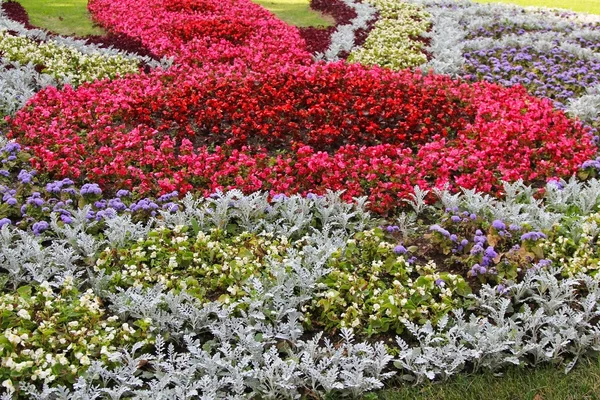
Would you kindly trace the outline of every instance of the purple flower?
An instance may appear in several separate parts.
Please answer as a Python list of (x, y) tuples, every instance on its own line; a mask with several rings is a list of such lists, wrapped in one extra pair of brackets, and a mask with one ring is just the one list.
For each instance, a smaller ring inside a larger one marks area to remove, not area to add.
[(54, 182), (48, 183), (46, 186), (46, 191), (49, 193), (60, 193), (61, 190), (63, 185), (62, 181), (56, 181)]
[(18, 175), (17, 178), (20, 182), (24, 184), (30, 184), (33, 178), (33, 174), (25, 170), (21, 170)]
[(450, 237), (450, 232), (440, 226), (436, 224), (431, 226), (430, 226), (429, 230), (432, 231), (438, 232), (439, 233), (446, 237)]
[(458, 216), (455, 215), (451, 217), (451, 221), (455, 223), (461, 222), (462, 219)]
[(471, 255), (475, 255), (478, 254), (483, 253), (484, 250), (482, 246), (478, 243), (471, 248)]
[(288, 196), (282, 193), (278, 194), (275, 194), (272, 199), (273, 202), (277, 202), (286, 200), (287, 198), (288, 200)]
[(435, 284), (436, 286), (441, 287), (445, 287), (445, 281), (439, 278), (437, 280), (436, 278)]
[(532, 231), (524, 234), (521, 236), (521, 240), (524, 241), (535, 241), (546, 238), (545, 234), (541, 232)]
[(11, 223), (12, 223), (10, 219), (6, 218), (2, 218), (1, 220), (0, 218), (0, 228), (1, 228), (5, 225), (11, 225)]
[(175, 203), (171, 202), (163, 205), (162, 209), (173, 213), (178, 211), (179, 210), (179, 206)]
[(73, 220), (72, 219), (69, 215), (63, 214), (62, 213), (60, 217), (62, 221), (62, 222), (66, 224), (71, 224)]
[(5, 170), (0, 170), (0, 176), (9, 177), (10, 175), (9, 171)]
[(20, 151), (21, 147), (18, 143), (14, 142), (10, 142), (12, 143), (8, 143), (4, 146), (3, 151), (11, 153)]
[(117, 191), (116, 195), (118, 198), (127, 197), (130, 195), (130, 192), (127, 190), (122, 189)]
[(49, 226), (47, 222), (43, 221), (40, 221), (33, 224), (32, 228), (33, 232), (35, 235), (39, 235), (49, 228)]
[(486, 250), (485, 251), (484, 255), (489, 258), (492, 259), (498, 256), (498, 254), (495, 250), (493, 246), (488, 246)]
[(502, 221), (498, 220), (494, 220), (492, 223), (493, 228), (497, 230), (498, 231), (507, 229), (506, 228), (506, 226)]
[(110, 199), (108, 202), (108, 207), (115, 209), (117, 211), (123, 211), (127, 208), (125, 204), (122, 202), (120, 198), (116, 198), (114, 199)]
[(157, 201), (161, 203), (167, 202), (174, 198), (178, 197), (179, 194), (178, 191), (173, 191), (173, 192), (166, 194), (163, 195), (158, 198)]
[(503, 284), (499, 284), (496, 288), (496, 290), (500, 295), (504, 295), (508, 293), (509, 289)]
[(390, 233), (398, 232), (401, 229), (397, 226), (389, 225), (391, 226), (387, 226), (386, 229), (387, 232)]
[(397, 245), (394, 249), (394, 253), (398, 255), (406, 254), (407, 253), (407, 249), (405, 247), (401, 245)]
[(87, 195), (101, 195), (102, 191), (98, 184), (92, 183), (90, 184), (85, 184), (81, 187), (80, 192), (82, 196)]

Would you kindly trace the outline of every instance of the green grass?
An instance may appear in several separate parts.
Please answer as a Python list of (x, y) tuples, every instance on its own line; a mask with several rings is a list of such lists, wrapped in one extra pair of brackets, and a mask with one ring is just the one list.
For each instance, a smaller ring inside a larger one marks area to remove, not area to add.
[(569, 9), (573, 11), (595, 14), (600, 14), (600, 0), (476, 0), (481, 3), (490, 3), (494, 2), (501, 3), (509, 3), (524, 6), (539, 6), (553, 8), (558, 8)]
[(102, 34), (103, 30), (94, 26), (90, 18), (87, 8), (87, 0), (18, 0), (28, 13), (32, 25), (37, 26), (62, 35), (74, 35), (81, 36)]
[(326, 27), (332, 25), (334, 21), (330, 16), (324, 15), (310, 8), (309, 0), (253, 0), (253, 2), (258, 4), (269, 10), (280, 19), (291, 25), (300, 27), (317, 26), (322, 26)]
[(584, 360), (581, 364), (565, 376), (563, 369), (552, 366), (535, 369), (512, 368), (505, 372), (503, 376), (495, 376), (491, 373), (461, 375), (444, 383), (428, 384), (421, 387), (404, 387), (400, 389), (390, 389), (378, 393), (378, 398), (382, 400), (585, 400), (600, 399), (600, 362), (596, 360)]

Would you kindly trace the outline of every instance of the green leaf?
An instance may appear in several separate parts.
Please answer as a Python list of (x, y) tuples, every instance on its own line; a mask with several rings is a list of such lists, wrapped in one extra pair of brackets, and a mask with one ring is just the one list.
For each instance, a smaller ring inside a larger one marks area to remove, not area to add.
[(17, 292), (19, 296), (27, 300), (31, 299), (32, 291), (32, 287), (28, 285), (27, 286), (23, 286), (17, 289)]

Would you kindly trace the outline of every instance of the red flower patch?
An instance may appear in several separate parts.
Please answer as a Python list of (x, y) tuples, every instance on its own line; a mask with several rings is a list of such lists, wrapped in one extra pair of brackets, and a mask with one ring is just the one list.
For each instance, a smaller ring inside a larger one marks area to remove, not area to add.
[(500, 181), (522, 179), (527, 183), (538, 183), (555, 176), (568, 176), (595, 152), (585, 128), (554, 109), (549, 101), (531, 97), (520, 87), (507, 89), (487, 83), (471, 85), (442, 76), (364, 68), (358, 65), (332, 64), (298, 68), (292, 71), (222, 77), (193, 70), (132, 77), (112, 83), (102, 82), (63, 92), (50, 88), (42, 92), (11, 121), (12, 135), (34, 150), (36, 166), (59, 176), (88, 179), (101, 184), (106, 191), (130, 188), (145, 193), (198, 190), (207, 194), (217, 189), (239, 188), (247, 192), (258, 190), (289, 193), (345, 189), (347, 197), (368, 195), (376, 211), (387, 212), (408, 196), (415, 184), (425, 188), (459, 185), (495, 194), (501, 187)]

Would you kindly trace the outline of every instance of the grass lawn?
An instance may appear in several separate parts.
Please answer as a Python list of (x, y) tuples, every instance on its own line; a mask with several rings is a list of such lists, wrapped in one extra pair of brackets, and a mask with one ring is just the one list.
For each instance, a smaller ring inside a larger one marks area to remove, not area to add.
[(585, 400), (600, 399), (600, 361), (591, 359), (584, 361), (567, 375), (564, 374), (563, 369), (551, 366), (535, 369), (512, 368), (506, 371), (503, 376), (499, 377), (491, 373), (467, 375), (462, 374), (445, 383), (429, 384), (419, 387), (408, 387), (383, 391), (378, 393), (378, 398), (382, 400)]
[(286, 23), (300, 27), (317, 26), (328, 26), (332, 25), (333, 19), (329, 17), (311, 9), (309, 5), (309, 0), (251, 0), (254, 2), (266, 8)]
[(82, 36), (100, 34), (104, 33), (102, 29), (94, 26), (90, 18), (87, 8), (87, 0), (18, 0), (29, 14), (31, 24), (63, 35), (73, 35)]
[(595, 14), (600, 14), (600, 0), (475, 0), (482, 3), (487, 3), (496, 2), (517, 4), (523, 6), (541, 6), (553, 8), (558, 8), (569, 9), (578, 12), (583, 12)]

